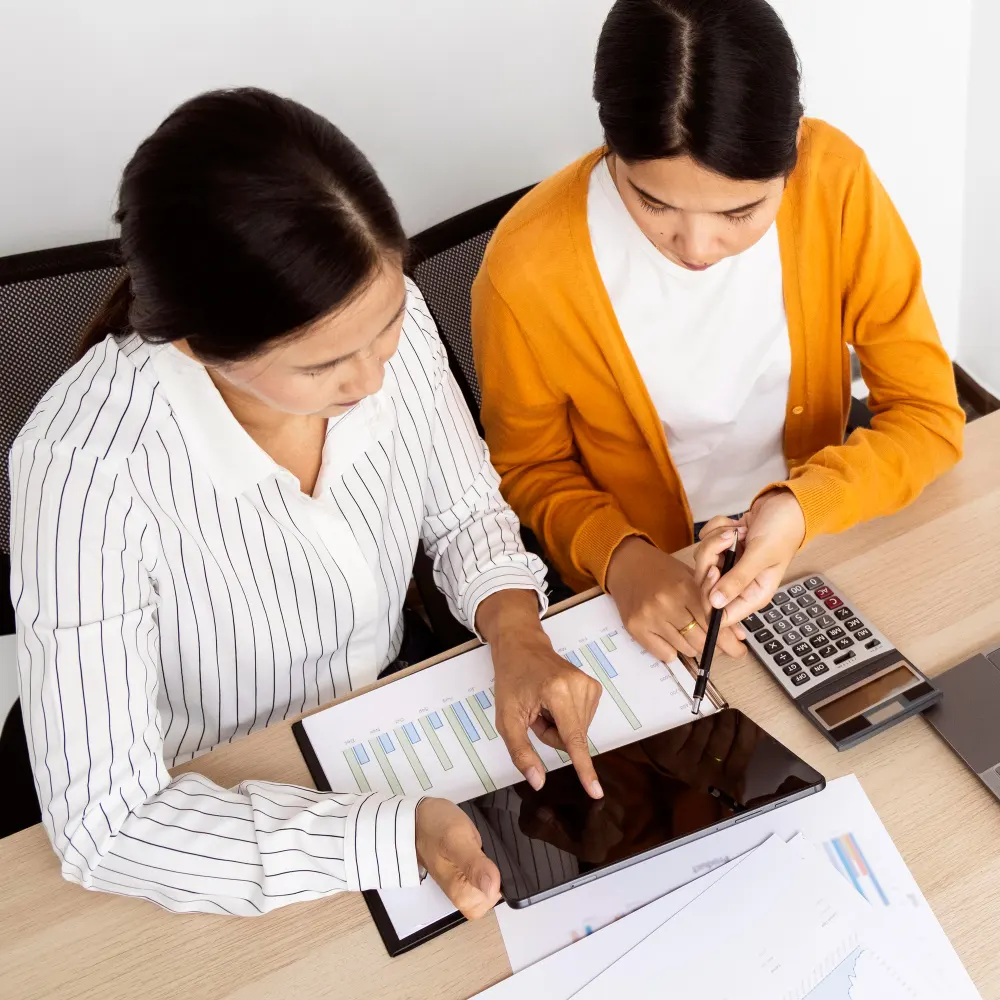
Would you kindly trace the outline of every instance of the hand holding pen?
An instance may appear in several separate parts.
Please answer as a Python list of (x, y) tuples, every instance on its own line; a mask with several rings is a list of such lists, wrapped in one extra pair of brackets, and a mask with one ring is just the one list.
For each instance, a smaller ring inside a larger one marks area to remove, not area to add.
[[(725, 611), (721, 608), (713, 608), (709, 620), (705, 644), (699, 660), (699, 669), (694, 690), (693, 715), (698, 714), (707, 689), (710, 671)], [(734, 528), (732, 543), (725, 553), (722, 571), (722, 575), (730, 572), (735, 564), (739, 534)]]

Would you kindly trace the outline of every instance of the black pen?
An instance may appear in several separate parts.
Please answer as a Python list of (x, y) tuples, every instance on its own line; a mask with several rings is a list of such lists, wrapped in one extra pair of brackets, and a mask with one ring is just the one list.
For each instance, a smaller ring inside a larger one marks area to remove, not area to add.
[[(709, 678), (709, 674), (725, 610), (724, 608), (713, 608), (710, 615), (705, 644), (699, 662), (699, 669), (694, 690), (693, 703), (693, 714), (697, 715), (706, 692)], [(725, 576), (732, 569), (735, 562), (738, 539), (738, 531), (734, 528), (734, 537), (732, 545), (725, 552), (721, 576)]]

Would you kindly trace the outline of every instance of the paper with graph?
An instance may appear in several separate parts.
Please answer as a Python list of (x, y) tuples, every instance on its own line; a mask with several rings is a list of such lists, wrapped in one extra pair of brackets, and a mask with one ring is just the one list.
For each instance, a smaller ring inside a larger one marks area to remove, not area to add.
[[(488, 648), (481, 647), (304, 719), (303, 727), (333, 790), (440, 796), (460, 802), (522, 780), (496, 730), (493, 667)], [(681, 663), (663, 664), (637, 645), (625, 631), (612, 600), (605, 595), (552, 617), (542, 624), (558, 652), (602, 683), (603, 693), (590, 732), (591, 754), (606, 751), (690, 721), (694, 679)], [(530, 736), (547, 770), (567, 765), (569, 757), (540, 743)], [(717, 709), (705, 700), (701, 715), (711, 714)]]

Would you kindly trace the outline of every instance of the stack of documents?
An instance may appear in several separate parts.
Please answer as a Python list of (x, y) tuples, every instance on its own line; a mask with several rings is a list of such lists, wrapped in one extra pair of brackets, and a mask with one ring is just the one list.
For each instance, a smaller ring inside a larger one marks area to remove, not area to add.
[[(971, 1000), (980, 996), (910, 877), (897, 853), (872, 832), (858, 803), (869, 805), (855, 779), (842, 779), (833, 797), (853, 801), (852, 819), (861, 826), (886, 878), (885, 886), (853, 833), (839, 837), (833, 847), (814, 843), (799, 833), (787, 839), (774, 834), (747, 852), (536, 962), (480, 995), (485, 1000), (515, 998), (618, 1000), (623, 995), (726, 1000)], [(530, 913), (533, 906), (500, 919), (510, 949), (511, 919)], [(610, 876), (604, 880), (607, 892), (613, 892), (615, 876)]]

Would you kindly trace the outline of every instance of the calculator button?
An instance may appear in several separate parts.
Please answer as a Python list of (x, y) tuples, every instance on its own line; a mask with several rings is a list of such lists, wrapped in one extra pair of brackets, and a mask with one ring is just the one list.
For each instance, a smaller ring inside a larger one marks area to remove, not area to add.
[(823, 600), (833, 596), (833, 591), (830, 587), (823, 585), (816, 590), (815, 595), (818, 599)]
[(821, 663), (811, 668), (811, 673), (815, 676), (820, 676), (825, 673), (829, 671), (829, 667), (825, 663)]
[(805, 580), (804, 583), (807, 589), (811, 591), (816, 589), (824, 585), (823, 580), (816, 575)]
[(835, 612), (837, 619), (842, 621), (851, 617), (854, 616), (854, 612), (849, 607), (843, 606), (845, 607), (838, 608)]
[(809, 621), (808, 615), (804, 612), (798, 611), (789, 617), (793, 625), (799, 626)]
[(803, 671), (790, 678), (793, 685), (799, 686), (809, 681), (810, 679), (809, 675)]
[(752, 614), (741, 621), (744, 628), (751, 632), (754, 632), (764, 627), (764, 624), (757, 615)]
[(830, 640), (834, 641), (842, 638), (845, 634), (844, 630), (839, 626), (834, 626), (828, 629), (827, 634)]
[(842, 650), (850, 647), (854, 644), (854, 640), (850, 637), (845, 637), (838, 640), (836, 644), (838, 648)]
[(877, 638), (873, 639), (865, 644), (865, 648), (869, 650), (873, 649), (877, 647), (882, 643)]
[(768, 623), (772, 624), (783, 617), (779, 609), (770, 609), (764, 615), (764, 620)]
[(848, 630), (854, 632), (864, 627), (863, 623), (858, 617), (853, 617), (846, 621), (845, 626)]
[(825, 658), (828, 658), (836, 653), (837, 651), (836, 647), (831, 644), (825, 646), (819, 650), (820, 655)]
[(790, 622), (783, 620), (779, 620), (774, 623), (774, 630), (780, 634), (786, 632), (792, 628)]
[(773, 603), (779, 606), (789, 601), (789, 595), (785, 592), (779, 591), (774, 594), (772, 599)]
[(814, 648), (820, 649), (824, 646), (829, 644), (829, 641), (825, 635), (821, 633), (809, 639)]
[(811, 647), (807, 642), (802, 642), (792, 648), (792, 652), (797, 656), (804, 656), (811, 653)]
[(860, 628), (855, 634), (855, 639), (862, 642), (869, 639), (872, 634), (870, 629), (866, 628)]
[(798, 606), (792, 601), (785, 603), (781, 606), (781, 611), (786, 615), (791, 615), (798, 611)]
[(765, 653), (772, 655), (781, 651), (783, 648), (780, 642), (775, 640), (767, 642), (764, 648)]
[(775, 663), (779, 666), (783, 666), (793, 661), (792, 655), (786, 651), (782, 651), (775, 655), (774, 658)]
[(786, 645), (792, 646), (802, 641), (802, 637), (800, 633), (794, 629), (784, 634), (783, 638)]
[(810, 618), (816, 619), (823, 615), (825, 610), (823, 606), (816, 604), (808, 607), (807, 612)]
[(797, 598), (797, 602), (801, 608), (806, 608), (815, 605), (816, 600), (812, 595), (808, 593)]
[(836, 665), (840, 665), (854, 658), (856, 655), (855, 651), (850, 650), (837, 657), (833, 662)]
[(827, 628), (834, 625), (834, 619), (828, 615), (824, 614), (816, 620), (816, 624), (821, 628)]
[(798, 673), (801, 668), (796, 662), (793, 661), (782, 668), (785, 675), (789, 677)]
[(810, 667), (821, 662), (821, 658), (819, 654), (814, 652), (811, 652), (803, 656), (802, 661), (803, 666)]
[(790, 586), (788, 592), (791, 598), (797, 598), (801, 596), (806, 592), (806, 588), (801, 584), (795, 584)]
[(819, 630), (815, 624), (807, 620), (807, 621), (799, 626), (799, 630), (802, 635), (807, 638), (810, 638), (816, 635)]
[(773, 633), (767, 629), (763, 629), (754, 634), (755, 639), (760, 643), (769, 643), (774, 637)]
[(824, 603), (826, 607), (832, 610), (842, 607), (843, 603), (839, 597), (833, 596), (825, 600)]
[(773, 606), (772, 602), (769, 602), (757, 610), (762, 613), (771, 610)]

